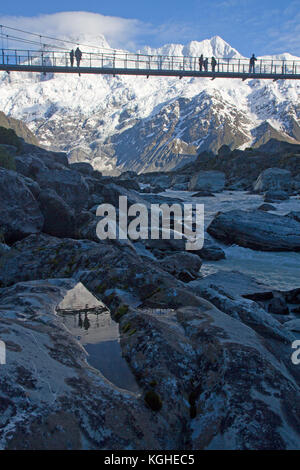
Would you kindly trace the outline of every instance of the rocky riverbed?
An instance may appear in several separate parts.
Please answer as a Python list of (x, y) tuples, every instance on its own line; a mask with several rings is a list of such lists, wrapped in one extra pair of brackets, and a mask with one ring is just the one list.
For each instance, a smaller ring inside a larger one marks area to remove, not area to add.
[[(0, 366), (0, 449), (300, 449), (300, 366), (291, 362), (292, 344), (299, 336), (300, 282), (300, 217), (298, 149), (290, 156), (258, 159), (252, 154), (244, 157), (256, 161), (246, 179), (242, 174), (242, 154), (222, 150), (217, 157), (200, 156), (192, 173), (189, 167), (166, 174), (137, 175), (130, 171), (118, 177), (103, 176), (88, 164), (69, 165), (65, 154), (46, 151), (24, 141), (19, 149), (4, 148), (14, 156), (15, 169), (0, 168), (0, 287), (0, 339), (6, 343), (7, 364)], [(155, 204), (177, 202), (204, 203), (206, 227), (204, 248), (187, 253), (183, 240), (99, 240), (96, 234), (98, 204), (105, 203), (118, 205), (119, 196), (127, 196), (129, 203)], [(116, 337), (122, 357), (137, 386), (133, 389), (124, 382), (117, 384), (105, 369), (109, 363), (109, 348), (105, 349), (106, 362), (95, 367), (81, 333), (61, 313), (80, 312), (86, 327), (94, 321), (92, 310), (100, 304), (117, 329)], [(268, 260), (261, 279), (259, 263), (247, 268), (246, 258), (250, 256)], [(268, 192), (272, 197), (271, 206), (261, 207)], [(232, 256), (234, 250), (240, 254), (238, 260)], [(278, 259), (283, 266), (281, 280)]]

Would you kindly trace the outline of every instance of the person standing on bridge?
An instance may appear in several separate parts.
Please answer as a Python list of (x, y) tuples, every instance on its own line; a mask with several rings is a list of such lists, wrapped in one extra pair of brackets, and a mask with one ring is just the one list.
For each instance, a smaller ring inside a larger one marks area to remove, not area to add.
[(82, 57), (82, 53), (80, 49), (79, 48), (78, 46), (76, 50), (75, 51), (75, 55), (78, 69), (80, 66), (80, 62)]
[(207, 73), (208, 70), (208, 58), (206, 58), (203, 63), (204, 69)]
[(70, 53), (70, 63), (72, 68), (74, 64), (74, 54), (75, 56), (73, 48)]
[(255, 72), (255, 62), (257, 61), (257, 57), (256, 59), (255, 54), (252, 54), (252, 57), (250, 58), (249, 67), (249, 73), (253, 72), (254, 74)]
[(201, 73), (203, 69), (204, 59), (203, 54), (202, 53), (199, 59), (199, 69)]
[(215, 67), (216, 69), (217, 62), (214, 56), (213, 56), (211, 60), (211, 65), (213, 74), (215, 71)]

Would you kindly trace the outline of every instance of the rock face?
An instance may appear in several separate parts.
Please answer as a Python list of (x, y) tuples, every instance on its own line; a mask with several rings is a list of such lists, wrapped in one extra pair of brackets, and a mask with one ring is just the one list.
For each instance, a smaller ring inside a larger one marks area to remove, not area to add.
[(22, 178), (17, 175), (17, 173), (0, 168), (0, 229), (7, 243), (12, 243), (25, 237), (30, 234), (40, 232), (43, 225), (43, 216), (35, 199), (30, 191), (24, 183)]
[(268, 191), (286, 191), (290, 192), (292, 188), (292, 180), (290, 171), (279, 168), (268, 168), (261, 173), (254, 184), (254, 191), (260, 193)]
[(217, 171), (202, 171), (197, 174), (193, 176), (190, 182), (189, 187), (189, 191), (201, 191), (218, 192), (223, 190), (225, 185), (225, 174), (221, 172)]
[(37, 145), (39, 144), (38, 140), (36, 137), (29, 129), (24, 123), (23, 121), (6, 116), (1, 110), (0, 112), (0, 126), (5, 128), (8, 129), (13, 129), (17, 135), (19, 137), (23, 139), (30, 144)]
[(257, 210), (246, 211), (240, 210), (233, 210), (225, 213), (219, 213), (210, 224), (207, 230), (209, 234), (222, 241), (228, 244), (237, 244), (241, 246), (264, 251), (300, 251), (300, 223), (291, 218), (277, 215)]
[[(237, 319), (232, 318), (214, 307), (203, 299), (200, 306), (178, 308), (175, 312), (163, 315), (149, 314), (145, 312), (129, 314), (126, 319), (137, 332), (131, 336), (127, 334), (122, 341), (125, 354), (135, 374), (140, 377), (140, 383), (145, 387), (149, 387), (152, 380), (156, 383), (155, 390), (161, 398), (163, 405), (161, 413), (165, 418), (169, 416), (174, 427), (176, 416), (185, 416), (183, 396), (190, 405), (189, 413), (191, 418), (188, 425), (190, 433), (187, 437), (187, 448), (196, 449), (244, 449), (291, 448), (298, 447), (297, 413), (299, 388), (296, 377), (297, 371), (288, 357), (290, 347), (279, 338), (273, 342), (272, 353), (265, 347), (264, 339)], [(292, 376), (291, 380), (280, 369), (280, 363), (283, 357)], [(251, 374), (249, 374), (249, 362), (251, 366)], [(168, 369), (168, 378), (164, 373)], [(297, 404), (291, 396), (296, 397)], [(125, 324), (125, 318), (120, 324)]]

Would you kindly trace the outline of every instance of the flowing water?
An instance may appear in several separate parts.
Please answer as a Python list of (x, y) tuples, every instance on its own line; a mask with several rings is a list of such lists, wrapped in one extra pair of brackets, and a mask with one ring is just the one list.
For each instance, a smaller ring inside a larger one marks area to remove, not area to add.
[[(224, 245), (214, 240), (225, 251), (226, 259), (218, 261), (204, 261), (200, 272), (205, 276), (216, 272), (220, 270), (227, 271), (235, 270), (254, 277), (259, 281), (275, 289), (282, 290), (287, 290), (300, 287), (300, 253), (290, 252), (267, 252), (257, 251), (235, 245), (229, 246)], [(216, 197), (190, 197), (193, 193), (181, 191), (169, 191), (160, 194), (172, 197), (181, 198), (184, 202), (204, 204), (205, 218), (205, 226), (207, 227), (217, 212), (220, 211), (224, 212), (235, 209), (254, 209), (263, 203), (263, 197), (259, 195), (255, 195), (240, 191), (225, 191), (214, 196)], [(292, 211), (300, 211), (300, 199), (293, 197), (288, 200), (280, 203), (271, 203), (276, 209), (273, 214), (284, 215)]]

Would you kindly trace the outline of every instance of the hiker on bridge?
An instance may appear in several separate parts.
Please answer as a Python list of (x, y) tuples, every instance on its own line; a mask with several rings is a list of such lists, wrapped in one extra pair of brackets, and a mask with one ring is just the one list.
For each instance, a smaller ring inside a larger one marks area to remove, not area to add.
[(77, 65), (78, 69), (79, 68), (81, 59), (82, 57), (82, 53), (80, 49), (79, 48), (78, 46), (76, 50), (75, 49), (75, 54)]
[(207, 73), (208, 70), (208, 58), (206, 58), (203, 63), (204, 69)]
[(203, 69), (204, 59), (203, 54), (201, 54), (201, 56), (199, 58), (199, 69), (201, 73)]
[(255, 62), (257, 61), (257, 57), (256, 59), (255, 54), (252, 54), (252, 57), (250, 58), (249, 67), (249, 73), (253, 72), (254, 74), (255, 72)]
[(215, 67), (216, 69), (217, 62), (214, 56), (213, 56), (211, 60), (211, 65), (213, 74), (215, 71)]
[(73, 48), (70, 53), (70, 63), (72, 68), (74, 64), (74, 54), (75, 56)]

